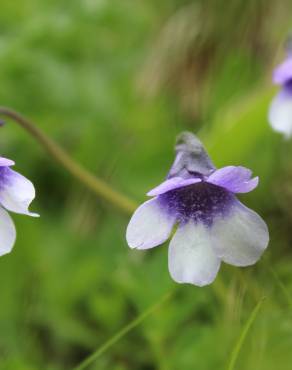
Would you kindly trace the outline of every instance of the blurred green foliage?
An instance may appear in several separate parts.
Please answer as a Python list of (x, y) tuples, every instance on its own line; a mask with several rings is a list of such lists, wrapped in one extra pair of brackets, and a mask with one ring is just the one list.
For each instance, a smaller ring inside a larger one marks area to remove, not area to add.
[[(263, 295), (268, 296), (240, 353), (236, 369), (291, 370), (292, 320), (289, 302), (271, 268), (275, 270), (288, 292), (292, 294), (292, 145), (270, 130), (267, 121), (267, 109), (274, 92), (270, 80), (271, 67), (284, 55), (281, 49), (291, 21), (291, 1), (259, 0), (138, 0), (75, 0), (69, 1), (5, 0), (1, 3), (0, 22), (0, 103), (20, 111), (37, 122), (41, 128), (62, 145), (74, 158), (116, 188), (138, 201), (143, 201), (145, 192), (163, 179), (173, 158), (173, 145), (176, 134), (185, 129), (194, 131), (203, 139), (217, 165), (240, 164), (251, 168), (261, 179), (259, 189), (241, 198), (266, 218), (272, 237), (269, 249), (257, 266), (243, 269), (223, 266), (214, 285), (202, 289), (187, 285), (179, 286), (175, 298), (114, 346), (93, 365), (90, 369), (193, 370), (225, 369), (231, 351), (250, 312)], [(71, 369), (124, 325), (174, 287), (167, 270), (167, 246), (147, 252), (129, 251), (124, 236), (128, 219), (91, 194), (48, 158), (47, 154), (21, 129), (10, 123), (1, 130), (0, 142), (3, 155), (16, 160), (18, 170), (33, 181), (37, 189), (37, 198), (32, 208), (42, 215), (38, 220), (15, 215), (18, 237), (13, 253), (0, 259), (1, 300), (0, 309), (0, 370)]]

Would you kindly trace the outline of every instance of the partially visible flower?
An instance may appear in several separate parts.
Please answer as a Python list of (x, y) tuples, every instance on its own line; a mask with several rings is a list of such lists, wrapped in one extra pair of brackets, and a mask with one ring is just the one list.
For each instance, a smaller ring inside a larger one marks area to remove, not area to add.
[(35, 217), (39, 216), (38, 214), (29, 212), (28, 208), (31, 202), (35, 197), (35, 190), (33, 184), (23, 176), (17, 172), (13, 171), (10, 167), (14, 165), (14, 161), (1, 157), (0, 158), (0, 256), (8, 253), (12, 250), (16, 237), (16, 232), (14, 224), (7, 211), (6, 210)]
[(289, 139), (292, 135), (292, 55), (290, 51), (287, 56), (286, 60), (275, 69), (273, 75), (273, 82), (276, 84), (281, 86), (281, 90), (272, 101), (269, 112), (269, 120), (271, 125), (274, 130), (283, 134), (285, 138)]
[(236, 197), (235, 193), (245, 193), (254, 189), (258, 184), (258, 178), (251, 178), (251, 170), (240, 166), (228, 166), (217, 170), (212, 163), (202, 144), (195, 135), (186, 132), (179, 136), (176, 147), (176, 158), (165, 181), (147, 194), (154, 197), (147, 201), (136, 210), (128, 226), (126, 238), (130, 247), (141, 250), (155, 247), (164, 242), (170, 237), (173, 227), (179, 225), (169, 245), (169, 270), (172, 277), (177, 283), (189, 283), (202, 286), (212, 283), (217, 275), (221, 261), (238, 266), (247, 266), (256, 263), (269, 243), (269, 234), (266, 224), (258, 214), (243, 205)]

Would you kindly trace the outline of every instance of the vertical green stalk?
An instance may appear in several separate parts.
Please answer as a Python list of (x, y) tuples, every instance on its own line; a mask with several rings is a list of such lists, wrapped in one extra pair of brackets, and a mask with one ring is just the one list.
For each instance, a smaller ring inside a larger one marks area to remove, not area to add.
[(227, 370), (234, 370), (236, 362), (247, 335), (251, 327), (251, 326), (255, 320), (263, 302), (265, 298), (264, 296), (258, 303), (253, 310), (250, 315), (249, 318), (244, 326), (240, 335), (232, 351), (229, 363)]

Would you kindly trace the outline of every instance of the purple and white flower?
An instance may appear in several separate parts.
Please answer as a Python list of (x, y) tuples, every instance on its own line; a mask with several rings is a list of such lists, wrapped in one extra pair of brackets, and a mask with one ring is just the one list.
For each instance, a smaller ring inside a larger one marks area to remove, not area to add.
[(203, 286), (213, 282), (219, 270), (221, 261), (237, 266), (248, 266), (257, 262), (268, 245), (269, 237), (267, 225), (258, 214), (243, 205), (236, 197), (235, 193), (248, 193), (258, 185), (258, 177), (251, 178), (251, 170), (240, 166), (228, 166), (217, 170), (213, 165), (202, 144), (195, 135), (185, 132), (179, 136), (176, 146), (176, 158), (165, 181), (147, 194), (153, 198), (144, 203), (136, 210), (129, 223), (126, 236), (129, 247), (141, 250), (152, 248), (166, 241), (171, 235), (173, 229), (177, 224), (177, 229), (170, 242), (169, 251), (169, 270), (172, 277), (177, 283), (190, 283), (199, 286)]
[(292, 55), (290, 50), (285, 61), (281, 64), (274, 70), (273, 77), (273, 82), (276, 84), (281, 86), (281, 90), (272, 101), (269, 112), (269, 120), (271, 125), (274, 130), (283, 134), (285, 138), (289, 139), (292, 135)]
[(38, 214), (29, 212), (28, 208), (31, 202), (35, 197), (35, 190), (33, 184), (23, 176), (17, 172), (13, 171), (10, 167), (15, 164), (12, 160), (0, 157), (0, 256), (8, 253), (12, 250), (16, 237), (16, 232), (14, 224), (11, 218), (6, 210), (35, 217), (38, 217)]

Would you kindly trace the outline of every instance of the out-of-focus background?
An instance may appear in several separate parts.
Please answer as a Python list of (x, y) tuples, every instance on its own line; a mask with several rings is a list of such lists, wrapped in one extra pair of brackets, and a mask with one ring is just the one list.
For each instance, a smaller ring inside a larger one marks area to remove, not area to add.
[[(174, 157), (173, 146), (176, 134), (187, 129), (197, 133), (204, 142), (216, 165), (245, 165), (260, 176), (260, 186), (252, 193), (240, 197), (244, 202), (263, 216), (269, 225), (271, 236), (269, 249), (257, 266), (241, 269), (224, 265), (214, 285), (203, 288), (183, 284), (172, 299), (99, 358), (89, 369), (190, 370), (226, 369), (230, 353), (252, 309), (263, 296), (267, 297), (241, 350), (235, 369), (290, 370), (292, 361), (292, 313), (292, 144), (272, 131), (267, 121), (268, 106), (277, 89), (271, 83), (271, 70), (285, 55), (285, 40), (292, 24), (291, 0), (122, 0), (25, 0), (3, 0), (0, 6), (0, 104), (12, 107), (32, 119), (51, 137), (63, 146), (73, 158), (135, 201), (144, 202), (146, 193), (163, 179)], [(147, 252), (132, 251), (126, 246), (125, 229), (130, 218), (90, 193), (49, 157), (39, 145), (20, 128), (10, 122), (0, 131), (1, 154), (16, 161), (16, 169), (32, 180), (38, 192), (31, 209), (41, 214), (40, 220), (14, 215), (18, 236), (13, 253), (0, 258), (0, 370), (70, 370), (122, 327), (174, 287), (167, 269), (167, 245)]]

